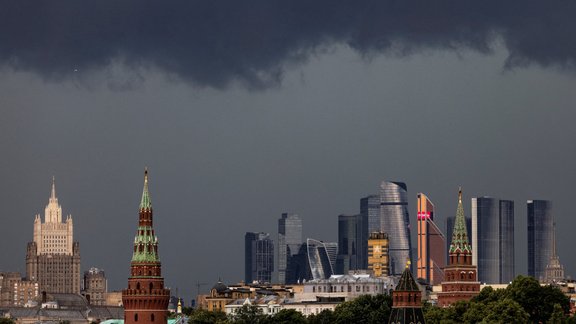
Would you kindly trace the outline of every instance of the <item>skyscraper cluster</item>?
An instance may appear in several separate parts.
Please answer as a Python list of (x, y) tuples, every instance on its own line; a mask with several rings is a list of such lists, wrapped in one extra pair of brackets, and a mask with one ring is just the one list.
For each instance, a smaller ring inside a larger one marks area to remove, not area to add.
[[(276, 249), (271, 249), (274, 243), (268, 234), (246, 233), (246, 281), (268, 282), (275, 279), (280, 283), (290, 284), (313, 279), (327, 278), (331, 275), (363, 271), (378, 275), (401, 276), (408, 261), (419, 280), (432, 285), (438, 285), (446, 280), (445, 272), (450, 263), (450, 246), (454, 237), (464, 233), (454, 233), (455, 228), (464, 231), (472, 252), (468, 255), (470, 264), (478, 270), (473, 279), (484, 284), (510, 283), (515, 276), (514, 220), (515, 210), (514, 201), (484, 196), (470, 198), (471, 217), (444, 215), (446, 223), (446, 234), (441, 230), (435, 204), (425, 193), (418, 193), (416, 199), (416, 217), (410, 219), (407, 185), (403, 182), (381, 181), (378, 193), (360, 198), (360, 209), (358, 214), (338, 215), (338, 241), (334, 243), (302, 238), (303, 219), (296, 214), (284, 213), (278, 221), (278, 239)], [(555, 246), (554, 225), (550, 202), (543, 200), (527, 200), (528, 235), (528, 274), (540, 280), (560, 280), (564, 273)], [(411, 230), (411, 220), (415, 223), (417, 232), (415, 255), (412, 255)], [(273, 260), (276, 251), (277, 278), (273, 278), (274, 267), (268, 263), (254, 262), (261, 255), (259, 260)], [(254, 248), (256, 242), (266, 237), (260, 249)], [(464, 201), (459, 201), (459, 210), (464, 207)]]

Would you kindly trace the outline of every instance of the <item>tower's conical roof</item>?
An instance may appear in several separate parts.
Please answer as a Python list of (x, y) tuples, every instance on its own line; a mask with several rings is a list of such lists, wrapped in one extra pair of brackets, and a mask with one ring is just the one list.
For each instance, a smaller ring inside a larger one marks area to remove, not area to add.
[(451, 245), (450, 243), (449, 253), (453, 253), (458, 252), (471, 254), (472, 250), (467, 234), (466, 222), (464, 212), (462, 201), (462, 192), (461, 188), (459, 189), (458, 204), (454, 227), (452, 234)]
[(418, 291), (419, 289), (417, 284), (411, 272), (409, 267), (410, 263), (408, 263), (405, 269), (402, 274), (398, 284), (395, 290), (400, 291)]
[(148, 172), (146, 167), (144, 174), (144, 184), (142, 197), (140, 207), (140, 209), (151, 209), (152, 207), (150, 196), (148, 188)]

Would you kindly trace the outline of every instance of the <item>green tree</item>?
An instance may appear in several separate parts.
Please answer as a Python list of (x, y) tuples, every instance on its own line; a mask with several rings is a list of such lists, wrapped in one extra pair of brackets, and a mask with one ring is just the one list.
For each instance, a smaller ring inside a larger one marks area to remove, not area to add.
[(243, 324), (262, 324), (268, 322), (268, 316), (263, 314), (262, 310), (260, 307), (253, 305), (243, 305), (237, 312), (230, 316), (230, 321), (234, 323)]
[(336, 318), (333, 311), (326, 309), (319, 313), (308, 316), (307, 320), (309, 324), (331, 324), (335, 322)]
[(301, 313), (293, 309), (283, 309), (270, 318), (270, 323), (289, 324), (306, 324), (307, 322), (306, 317)]
[(351, 301), (343, 303), (337, 306), (334, 312), (335, 323), (383, 323), (387, 322), (390, 316), (392, 302), (392, 298), (388, 295), (381, 294), (376, 296), (368, 295), (363, 295)]
[(15, 321), (9, 318), (0, 317), (0, 324), (15, 324)]
[(444, 308), (433, 306), (424, 306), (423, 309), (424, 317), (426, 321), (427, 324), (437, 324), (444, 323), (449, 320), (449, 312), (450, 312), (449, 308)]
[(535, 278), (527, 276), (517, 276), (514, 280), (506, 289), (506, 296), (512, 299), (521, 305), (524, 310), (530, 315), (530, 321), (536, 323), (544, 323), (548, 321), (552, 314), (555, 304), (559, 304), (566, 314), (569, 310), (569, 298), (562, 293), (557, 287), (547, 286), (542, 287), (539, 282)]
[(568, 319), (561, 305), (559, 304), (554, 304), (552, 313), (547, 323), (554, 324), (564, 324), (568, 322)]
[(481, 322), (490, 323), (524, 323), (528, 322), (529, 318), (529, 314), (521, 307), (519, 303), (509, 298), (505, 298), (488, 304), (485, 319)]
[(196, 309), (191, 312), (189, 319), (189, 324), (213, 324), (211, 323), (223, 324), (228, 323), (227, 317), (225, 313), (220, 311), (210, 311), (202, 309)]
[(487, 303), (481, 302), (471, 302), (468, 308), (462, 316), (463, 322), (470, 323), (478, 323), (482, 322), (487, 315), (488, 309)]

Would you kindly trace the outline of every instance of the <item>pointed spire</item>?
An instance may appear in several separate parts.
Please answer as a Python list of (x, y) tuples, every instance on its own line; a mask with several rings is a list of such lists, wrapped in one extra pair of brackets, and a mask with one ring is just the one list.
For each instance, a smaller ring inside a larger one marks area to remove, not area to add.
[(466, 223), (463, 206), (462, 199), (462, 190), (463, 189), (459, 188), (458, 200), (458, 204), (456, 216), (450, 246), (449, 253), (453, 253), (455, 252), (471, 254), (471, 248), (468, 237)]
[(52, 182), (51, 195), (50, 199), (54, 200), (55, 199), (56, 199), (55, 182), (55, 176), (53, 176)]
[(557, 257), (556, 242), (556, 231), (555, 222), (553, 222), (553, 229), (552, 234), (553, 232), (552, 245), (553, 249), (552, 250), (552, 258)]
[(148, 187), (148, 172), (147, 168), (145, 168), (144, 177), (144, 185), (142, 197), (140, 207), (140, 209), (151, 209), (152, 207)]

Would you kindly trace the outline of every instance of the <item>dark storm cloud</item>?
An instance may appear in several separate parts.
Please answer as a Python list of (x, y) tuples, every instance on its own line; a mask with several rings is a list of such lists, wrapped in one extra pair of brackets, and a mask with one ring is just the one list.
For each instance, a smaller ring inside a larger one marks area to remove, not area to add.
[(174, 77), (202, 86), (223, 87), (235, 80), (255, 88), (273, 86), (280, 82), (286, 65), (302, 62), (315, 52), (322, 51), (335, 44), (347, 44), (363, 55), (381, 54), (406, 55), (425, 49), (457, 49), (468, 48), (489, 53), (495, 39), (501, 38), (510, 53), (505, 66), (515, 66), (535, 63), (544, 66), (573, 66), (576, 58), (576, 1), (451, 1), (405, 0), (353, 1), (313, 0), (195, 1), (148, 1), (144, 0), (96, 1), (26, 1), (2, 1), (0, 13), (0, 59), (3, 64), (19, 70), (32, 71), (50, 79), (65, 79), (79, 72), (84, 73), (103, 68), (117, 62), (134, 68), (149, 67), (159, 68)]

